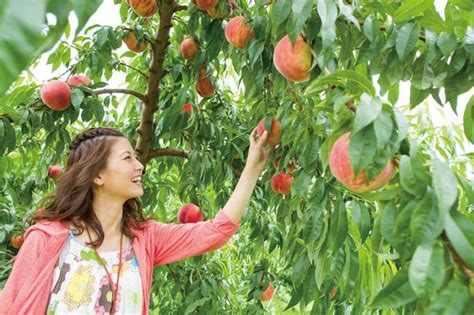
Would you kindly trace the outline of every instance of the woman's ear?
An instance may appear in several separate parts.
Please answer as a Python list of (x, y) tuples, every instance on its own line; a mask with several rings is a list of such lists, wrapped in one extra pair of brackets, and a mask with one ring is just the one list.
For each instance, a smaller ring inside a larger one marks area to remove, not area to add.
[(99, 175), (101, 174), (98, 175), (94, 178), (93, 183), (97, 185), (98, 186), (104, 185), (103, 184), (103, 180), (101, 176)]

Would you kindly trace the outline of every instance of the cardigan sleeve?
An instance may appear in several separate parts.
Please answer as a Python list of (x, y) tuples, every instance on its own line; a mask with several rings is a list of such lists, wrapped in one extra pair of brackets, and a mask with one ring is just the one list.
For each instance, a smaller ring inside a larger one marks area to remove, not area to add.
[(164, 224), (156, 221), (151, 224), (151, 235), (154, 239), (154, 265), (162, 265), (174, 262), (190, 257), (213, 251), (225, 245), (235, 232), (236, 232), (240, 225), (227, 216), (222, 209), (216, 215), (214, 219), (202, 222), (182, 224)]
[(24, 242), (16, 256), (14, 258), (13, 267), (9, 276), (5, 284), (4, 289), (0, 294), (0, 314), (9, 314), (9, 310), (15, 301), (15, 299), (18, 295), (24, 283), (25, 276), (30, 273), (46, 245), (47, 241), (47, 237), (45, 233), (39, 230), (33, 230), (26, 233)]

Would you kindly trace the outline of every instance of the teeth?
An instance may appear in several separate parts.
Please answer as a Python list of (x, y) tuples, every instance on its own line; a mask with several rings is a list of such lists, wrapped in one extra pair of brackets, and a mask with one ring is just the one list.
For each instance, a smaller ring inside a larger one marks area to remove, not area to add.
[(136, 177), (132, 179), (132, 182), (140, 182), (141, 181), (141, 177)]

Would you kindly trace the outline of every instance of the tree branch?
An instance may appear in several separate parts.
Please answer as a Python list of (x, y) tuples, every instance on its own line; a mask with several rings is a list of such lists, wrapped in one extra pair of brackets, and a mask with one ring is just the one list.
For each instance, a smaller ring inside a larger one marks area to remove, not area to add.
[(166, 51), (169, 44), (170, 30), (172, 26), (171, 20), (175, 10), (176, 4), (174, 0), (163, 0), (159, 8), (160, 22), (158, 31), (155, 39), (151, 42), (152, 52), (150, 69), (145, 98), (141, 111), (140, 123), (137, 129), (138, 136), (135, 149), (141, 162), (146, 166), (146, 163), (150, 148), (154, 115), (157, 109), (157, 105), (160, 91), (160, 81), (164, 74), (163, 64), (166, 55)]
[(100, 90), (96, 90), (92, 91), (92, 93), (97, 95), (102, 94), (112, 94), (116, 93), (129, 94), (134, 96), (143, 101), (147, 100), (146, 99), (146, 95), (144, 95), (134, 90), (126, 89), (98, 89)]
[(469, 280), (470, 280), (474, 279), (474, 272), (471, 270), (469, 268), (459, 256), (451, 244), (444, 231), (441, 237), (448, 249), (448, 250), (451, 254), (455, 263), (459, 266)]
[(170, 148), (159, 148), (161, 149), (150, 150), (148, 154), (147, 161), (157, 157), (168, 156), (180, 157), (187, 158), (189, 157), (189, 153), (183, 150), (181, 150)]

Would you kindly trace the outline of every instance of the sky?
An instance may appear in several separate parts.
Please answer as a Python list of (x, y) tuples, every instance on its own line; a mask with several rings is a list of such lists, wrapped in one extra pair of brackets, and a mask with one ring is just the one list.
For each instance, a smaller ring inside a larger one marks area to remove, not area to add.
[[(474, 89), (460, 96), (458, 99), (457, 115), (453, 112), (448, 104), (441, 108), (430, 96), (426, 101), (429, 105), (430, 115), (432, 119), (433, 123), (436, 127), (445, 125), (447, 120), (454, 124), (462, 125), (462, 119), (465, 107), (471, 96), (474, 95)], [(121, 24), (119, 12), (119, 5), (115, 5), (112, 0), (104, 0), (103, 3), (96, 12), (90, 19), (84, 29), (91, 25), (97, 24), (113, 26), (113, 27)], [(38, 66), (30, 70), (37, 82), (42, 83), (46, 82), (52, 77), (62, 74), (66, 69), (63, 67), (53, 72), (51, 66), (47, 65), (46, 62), (50, 53), (46, 53), (41, 58)], [(409, 96), (410, 86), (409, 82), (400, 82), (400, 96), (397, 105), (405, 105), (409, 103)], [(117, 72), (109, 81), (109, 87), (114, 88), (124, 87), (125, 79), (125, 75)], [(444, 18), (444, 10), (447, 0), (435, 0), (435, 5), (442, 18)], [(75, 30), (77, 23), (77, 19), (72, 13), (70, 17), (71, 25), (71, 30)], [(474, 152), (474, 145), (470, 144), (466, 140), (466, 152)], [(120, 48), (119, 53), (126, 51), (125, 44)], [(230, 86), (235, 86), (236, 83), (228, 82)], [(441, 100), (445, 99), (443, 93), (441, 93)]]

